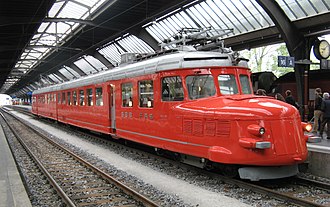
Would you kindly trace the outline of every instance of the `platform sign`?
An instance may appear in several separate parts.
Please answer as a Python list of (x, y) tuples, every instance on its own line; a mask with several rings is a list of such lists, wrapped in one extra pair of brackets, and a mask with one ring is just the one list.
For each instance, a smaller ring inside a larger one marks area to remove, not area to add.
[(278, 67), (294, 67), (295, 63), (295, 61), (294, 57), (284, 56), (278, 56)]
[(320, 60), (320, 69), (330, 69), (330, 60), (327, 60), (324, 59)]

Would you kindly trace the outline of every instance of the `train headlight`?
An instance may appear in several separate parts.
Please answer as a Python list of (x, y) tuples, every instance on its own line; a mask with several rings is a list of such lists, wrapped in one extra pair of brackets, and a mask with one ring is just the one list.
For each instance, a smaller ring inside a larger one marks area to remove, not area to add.
[(311, 131), (313, 127), (312, 126), (310, 123), (303, 122), (301, 123), (303, 131), (310, 132)]
[(264, 135), (266, 131), (265, 128), (255, 124), (250, 124), (252, 125), (249, 125), (247, 129), (248, 129), (248, 132), (256, 136), (260, 136)]
[(259, 134), (261, 135), (265, 134), (266, 131), (264, 127), (261, 127), (259, 130)]

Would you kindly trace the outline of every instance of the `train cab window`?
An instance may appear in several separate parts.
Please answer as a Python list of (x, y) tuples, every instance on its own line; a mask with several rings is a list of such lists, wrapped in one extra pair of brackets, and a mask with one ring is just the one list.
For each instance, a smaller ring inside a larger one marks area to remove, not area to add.
[(236, 81), (235, 76), (231, 74), (223, 74), (218, 76), (218, 80), (221, 94), (225, 95), (229, 95), (238, 94), (238, 89)]
[(63, 91), (62, 96), (62, 104), (65, 104), (66, 102), (65, 93)]
[(84, 90), (80, 90), (79, 93), (79, 104), (80, 106), (84, 106), (85, 104), (85, 99)]
[(133, 99), (132, 101), (133, 93), (133, 84), (131, 83), (123, 83), (121, 87), (122, 91), (122, 106), (125, 107), (133, 107)]
[(181, 77), (177, 76), (172, 76), (174, 77), (166, 77), (162, 79), (162, 101), (181, 101), (184, 99), (184, 95)]
[(87, 106), (93, 106), (93, 89), (89, 88), (91, 89), (87, 89), (87, 94), (86, 92), (87, 98)]
[(187, 76), (186, 79), (186, 83), (190, 99), (196, 99), (203, 98), (215, 95), (216, 92), (214, 83), (213, 76), (211, 75), (195, 75), (191, 76)]
[(96, 106), (103, 106), (103, 99), (102, 88), (96, 88)]
[(251, 86), (250, 84), (250, 80), (248, 76), (246, 75), (241, 75), (239, 76), (240, 80), (241, 87), (242, 89), (242, 93), (245, 94), (252, 94)]
[(143, 81), (139, 81), (139, 106), (141, 107), (152, 108), (153, 106), (154, 99), (153, 82), (152, 80), (145, 80)]
[(77, 102), (77, 93), (78, 92), (74, 91), (72, 92), (73, 104), (74, 105), (78, 105)]
[(67, 92), (67, 101), (68, 105), (71, 105), (71, 92)]

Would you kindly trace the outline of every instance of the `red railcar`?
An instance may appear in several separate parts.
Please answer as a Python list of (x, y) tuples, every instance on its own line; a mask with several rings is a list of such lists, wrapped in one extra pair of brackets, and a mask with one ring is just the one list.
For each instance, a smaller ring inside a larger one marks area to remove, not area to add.
[[(252, 90), (250, 79), (251, 72), (247, 67), (246, 61), (235, 58), (231, 54), (215, 52), (178, 51), (170, 54), (165, 54), (122, 66), (87, 77), (34, 91), (32, 111), (35, 115), (43, 116), (84, 128), (112, 135), (113, 137), (127, 139), (154, 147), (157, 151), (164, 150), (176, 153), (182, 161), (205, 167), (218, 167), (226, 171), (233, 169), (238, 169), (240, 177), (255, 180), (292, 176), (298, 172), (297, 165), (307, 158), (306, 138), (303, 131), (305, 124), (301, 122), (298, 111), (292, 106), (269, 97), (255, 96)], [(49, 101), (47, 97), (52, 97)]]

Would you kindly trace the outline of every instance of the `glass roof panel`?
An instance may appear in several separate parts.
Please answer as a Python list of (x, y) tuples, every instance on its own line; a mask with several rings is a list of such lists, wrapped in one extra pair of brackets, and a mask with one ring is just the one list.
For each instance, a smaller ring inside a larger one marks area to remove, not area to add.
[(65, 2), (66, 1), (58, 1), (60, 2), (55, 2), (52, 7), (48, 13), (48, 16), (51, 17), (55, 17), (58, 13)]
[(136, 53), (154, 53), (154, 50), (147, 44), (142, 40), (133, 35), (128, 35), (122, 38), (118, 38), (117, 41), (113, 41), (107, 44), (102, 48), (97, 51), (101, 54), (115, 66), (119, 64), (121, 60), (121, 54), (123, 54), (127, 52)]
[(41, 24), (39, 28), (38, 27), (38, 32), (41, 33), (45, 31), (46, 28), (47, 30), (47, 26), (48, 27), (50, 23), (48, 22), (44, 22), (42, 23)]
[(308, 17), (313, 16), (317, 14), (328, 12), (329, 12), (330, 6), (330, 1), (328, 0), (276, 0), (280, 6), (284, 11), (291, 21)]
[(146, 30), (157, 42), (161, 42), (163, 38), (161, 38), (161, 36), (157, 33), (155, 33), (155, 31), (152, 26), (148, 27), (147, 26)]
[[(157, 24), (146, 24), (145, 27), (146, 31), (160, 43), (167, 39), (171, 38), (173, 34), (169, 34), (169, 31), (173, 32), (173, 27), (177, 32), (183, 28), (213, 28), (213, 31), (207, 31), (208, 35), (219, 35), (223, 34), (222, 38), (248, 32), (258, 29), (269, 27), (274, 25), (270, 18), (262, 8), (253, 0), (206, 0), (194, 6), (187, 6), (183, 11), (179, 11), (170, 16), (166, 16), (165, 19), (157, 20)], [(233, 32), (225, 32), (229, 29), (233, 29)]]
[[(81, 77), (75, 70), (68, 66), (63, 66), (64, 69), (67, 69), (65, 70), (73, 76), (73, 78), (75, 78)], [(69, 79), (71, 79), (70, 77)]]
[(92, 56), (87, 56), (85, 57), (85, 61), (86, 61), (94, 67), (97, 71), (106, 70), (107, 68), (106, 66), (97, 59)]
[(58, 71), (59, 72), (63, 75), (68, 79), (70, 80), (76, 77), (65, 68), (63, 68)]
[(71, 1), (69, 1), (62, 10), (59, 14), (58, 17), (63, 18), (76, 18), (78, 19), (82, 17), (88, 10), (87, 8), (79, 4), (77, 4)]
[(326, 12), (330, 10), (330, 2), (325, 0), (320, 1), (316, 1), (314, 0), (312, 1), (314, 6), (317, 8), (319, 14), (320, 13)]
[(97, 51), (101, 54), (109, 61), (115, 66), (119, 64), (121, 60), (121, 54), (125, 52), (121, 48), (116, 45), (116, 43), (113, 43)]
[(91, 74), (98, 72), (98, 71), (87, 62), (83, 56), (82, 58), (74, 62), (75, 65), (79, 68), (86, 74), (88, 75)]
[(48, 78), (52, 79), (54, 82), (58, 83), (63, 82), (63, 78), (62, 80), (59, 76), (56, 76), (55, 74), (52, 74), (48, 75)]
[[(39, 47), (43, 45), (54, 46), (57, 44), (61, 44), (65, 41), (67, 36), (77, 28), (81, 24), (72, 22), (51, 22), (43, 22), (38, 29), (38, 33), (35, 34), (26, 48), (20, 58), (21, 60), (27, 58), (32, 60), (21, 62), (14, 67), (25, 67), (31, 69), (37, 65), (39, 61), (51, 51), (57, 48), (53, 48), (47, 47), (41, 48)], [(104, 0), (57, 0), (52, 7), (48, 13), (48, 17), (53, 18), (76, 18), (78, 19), (83, 18), (87, 18), (106, 1)]]
[(80, 3), (86, 5), (86, 6), (91, 8), (92, 7), (97, 3), (100, 1), (98, 0), (79, 0)]

